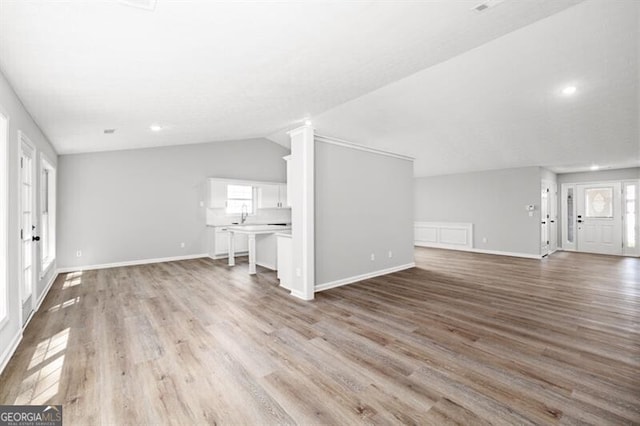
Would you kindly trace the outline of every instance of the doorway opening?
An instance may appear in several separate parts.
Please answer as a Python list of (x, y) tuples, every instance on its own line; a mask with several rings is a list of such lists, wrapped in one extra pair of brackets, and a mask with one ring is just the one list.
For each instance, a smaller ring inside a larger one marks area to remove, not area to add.
[(563, 184), (561, 193), (562, 207), (562, 246), (564, 250), (614, 255), (638, 256), (638, 206), (640, 181), (605, 181), (601, 182), (570, 184)]

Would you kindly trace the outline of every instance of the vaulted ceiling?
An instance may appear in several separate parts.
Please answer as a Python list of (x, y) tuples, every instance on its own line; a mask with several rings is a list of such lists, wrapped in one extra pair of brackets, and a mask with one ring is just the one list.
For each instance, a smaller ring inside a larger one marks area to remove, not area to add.
[[(0, 69), (60, 154), (194, 143), (265, 136), (286, 144), (282, 131), (294, 127), (309, 116), (319, 132), (416, 157), (416, 175), (531, 165), (577, 168), (595, 162), (620, 166), (638, 164), (638, 3), (633, 0), (555, 0), (505, 1), (481, 13), (471, 10), (480, 0), (405, 2), (231, 2), (158, 0), (152, 11), (128, 6), (123, 1), (65, 2), (3, 0), (0, 4)], [(557, 92), (567, 85), (576, 85), (576, 95), (564, 98)], [(154, 123), (163, 129), (157, 133), (149, 129)], [(102, 131), (115, 128), (113, 135)]]

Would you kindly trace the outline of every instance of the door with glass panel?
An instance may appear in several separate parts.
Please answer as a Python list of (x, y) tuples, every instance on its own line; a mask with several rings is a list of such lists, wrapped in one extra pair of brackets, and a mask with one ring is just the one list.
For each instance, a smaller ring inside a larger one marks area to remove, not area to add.
[(621, 195), (621, 182), (606, 183), (577, 185), (577, 207), (576, 211), (577, 233), (577, 251), (618, 255), (622, 255), (622, 228)]
[(34, 149), (22, 138), (20, 156), (20, 214), (21, 268), (21, 277), (22, 324), (26, 323), (33, 311), (33, 290), (35, 277), (34, 258), (34, 242), (36, 239), (34, 232), (35, 227), (34, 220), (34, 190), (33, 185)]

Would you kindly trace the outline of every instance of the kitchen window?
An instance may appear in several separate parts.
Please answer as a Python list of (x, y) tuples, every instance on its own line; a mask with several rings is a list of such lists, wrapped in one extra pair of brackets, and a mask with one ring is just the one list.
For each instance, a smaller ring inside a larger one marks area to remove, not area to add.
[(244, 213), (249, 214), (254, 214), (255, 201), (255, 191), (253, 186), (247, 185), (228, 184), (227, 189), (226, 214), (240, 214)]
[(40, 243), (41, 275), (43, 276), (54, 261), (56, 256), (55, 249), (55, 236), (56, 232), (55, 225), (56, 222), (55, 217), (56, 188), (55, 181), (56, 175), (54, 166), (42, 154), (41, 158), (40, 177), (40, 207), (41, 211), (40, 224)]

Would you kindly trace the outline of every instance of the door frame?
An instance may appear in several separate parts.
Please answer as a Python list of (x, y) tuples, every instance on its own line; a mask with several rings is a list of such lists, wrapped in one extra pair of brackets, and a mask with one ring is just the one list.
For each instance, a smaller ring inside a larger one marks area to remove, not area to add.
[[(580, 252), (578, 249), (578, 242), (577, 223), (574, 223), (574, 242), (569, 244), (566, 238), (567, 234), (567, 204), (566, 197), (569, 188), (573, 188), (573, 215), (574, 221), (577, 221), (577, 200), (578, 196), (577, 191), (579, 185), (593, 185), (619, 183), (624, 189), (625, 184), (634, 183), (638, 186), (636, 197), (640, 192), (640, 179), (611, 179), (607, 180), (578, 182), (569, 182), (561, 184), (560, 198), (561, 222), (560, 220), (561, 231), (560, 233), (562, 246), (558, 248), (564, 251)], [(631, 252), (626, 245), (624, 236), (626, 224), (624, 217), (625, 198), (623, 190), (620, 199), (620, 205), (619, 205), (621, 216), (623, 214), (621, 236), (623, 241), (622, 254), (613, 256), (627, 256), (640, 257), (640, 236), (638, 232), (640, 221), (640, 208), (636, 212), (636, 220), (637, 234), (636, 249), (635, 253)], [(637, 207), (640, 207), (640, 198), (637, 202)]]
[[(541, 186), (540, 217), (540, 245), (541, 255), (544, 257), (552, 254), (558, 250), (558, 240), (557, 236), (558, 232), (558, 192), (557, 190), (558, 186), (556, 181), (548, 179), (541, 179)], [(548, 235), (548, 241), (545, 246), (542, 241), (542, 224), (544, 220)], [(547, 204), (546, 209), (548, 217), (543, 217), (543, 195), (546, 191), (547, 197)], [(544, 249), (546, 246), (546, 252)]]
[(32, 156), (31, 179), (32, 185), (31, 197), (32, 209), (32, 224), (37, 224), (37, 204), (36, 193), (37, 181), (36, 183), (37, 156), (36, 147), (26, 135), (20, 130), (18, 130), (18, 147), (17, 152), (18, 178), (18, 204), (17, 209), (18, 225), (16, 231), (19, 241), (19, 299), (20, 321), (21, 327), (25, 329), (36, 310), (36, 295), (38, 270), (37, 269), (36, 244), (32, 244), (31, 248), (32, 264), (33, 270), (31, 276), (31, 310), (28, 314), (30, 318), (25, 318), (23, 299), (24, 280), (23, 269), (24, 256), (22, 250), (22, 238), (20, 232), (22, 224), (22, 210), (23, 206), (22, 189), (22, 171), (20, 165), (23, 147), (27, 147), (31, 152)]

